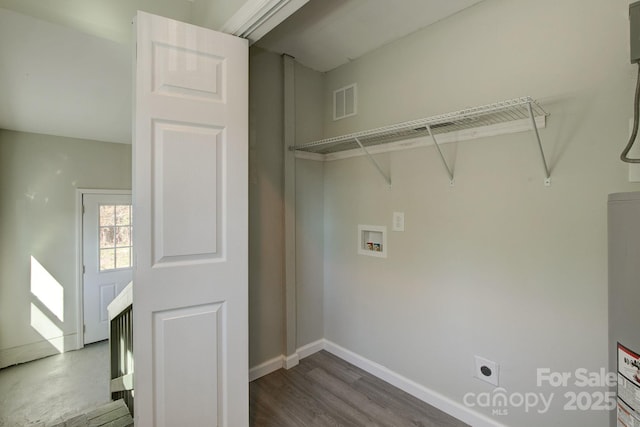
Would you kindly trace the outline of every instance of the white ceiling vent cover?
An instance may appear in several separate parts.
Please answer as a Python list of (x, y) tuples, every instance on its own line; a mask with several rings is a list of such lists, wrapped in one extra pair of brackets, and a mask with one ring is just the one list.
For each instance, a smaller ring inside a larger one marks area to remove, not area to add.
[(357, 113), (357, 85), (355, 83), (341, 88), (334, 91), (334, 109), (333, 114), (334, 120), (337, 120), (356, 115)]

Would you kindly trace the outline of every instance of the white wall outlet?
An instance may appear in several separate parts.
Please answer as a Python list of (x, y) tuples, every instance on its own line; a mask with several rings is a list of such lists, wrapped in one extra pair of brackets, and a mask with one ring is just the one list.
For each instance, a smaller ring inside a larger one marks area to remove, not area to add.
[(405, 231), (404, 218), (404, 213), (402, 212), (393, 212), (393, 223), (392, 230), (395, 231)]
[(497, 363), (481, 357), (479, 356), (475, 356), (475, 377), (479, 379), (489, 383), (497, 387), (499, 384), (499, 366)]

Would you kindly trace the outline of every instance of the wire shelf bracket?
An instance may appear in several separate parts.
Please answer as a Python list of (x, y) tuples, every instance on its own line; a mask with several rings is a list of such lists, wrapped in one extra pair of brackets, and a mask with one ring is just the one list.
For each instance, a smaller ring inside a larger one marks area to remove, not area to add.
[(445, 168), (449, 176), (450, 180), (450, 186), (455, 186), (454, 174), (452, 168), (448, 164), (437, 141), (435, 136), (431, 129), (431, 126), (427, 123), (426, 127), (429, 134), (435, 146)]
[(363, 151), (369, 160), (377, 170), (384, 179), (389, 187), (391, 187), (391, 180), (390, 176), (386, 174), (380, 165), (364, 146), (361, 142), (358, 137), (355, 137), (354, 139)]
[(332, 160), (364, 154), (391, 187), (391, 176), (384, 171), (373, 155), (385, 152), (429, 145), (423, 138), (431, 139), (450, 179), (450, 186), (454, 185), (454, 170), (446, 160), (441, 149), (443, 143), (460, 141), (517, 132), (532, 131), (537, 142), (544, 169), (544, 186), (551, 186), (551, 175), (540, 137), (539, 128), (545, 127), (547, 114), (532, 97), (523, 97), (425, 118), (404, 122), (383, 127), (295, 145), (289, 147), (299, 157), (320, 160)]
[(551, 177), (550, 172), (541, 141), (537, 124), (536, 123), (532, 103), (531, 101), (527, 103), (527, 108), (529, 113), (529, 117), (531, 121), (532, 127), (533, 132), (534, 132), (539, 149), (544, 169), (545, 175), (544, 186), (551, 186)]

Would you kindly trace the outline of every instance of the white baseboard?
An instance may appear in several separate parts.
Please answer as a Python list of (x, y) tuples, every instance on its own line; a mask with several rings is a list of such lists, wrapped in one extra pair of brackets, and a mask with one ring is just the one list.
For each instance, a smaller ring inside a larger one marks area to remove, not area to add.
[(299, 357), (299, 359), (303, 359), (310, 356), (315, 353), (325, 349), (325, 342), (324, 338), (319, 340), (315, 341), (297, 349), (297, 353)]
[(64, 352), (78, 349), (77, 344), (77, 333), (67, 335), (20, 346), (4, 349), (0, 349), (0, 368), (2, 368), (28, 362)]
[(324, 349), (325, 343), (325, 339), (321, 339), (297, 349), (295, 354), (288, 357), (281, 355), (252, 368), (249, 371), (249, 382), (253, 381), (261, 377), (269, 374), (281, 368), (290, 369), (299, 364), (299, 360), (303, 359), (315, 353)]
[(324, 340), (324, 349), (329, 352), (342, 359), (393, 385), (398, 388), (458, 419), (475, 427), (507, 427), (482, 414), (476, 412), (467, 407), (394, 372), (387, 368), (377, 363), (367, 359), (328, 340)]
[(299, 355), (296, 353), (293, 354), (284, 358), (284, 366), (282, 366), (286, 369), (290, 369), (298, 365), (299, 363)]
[(283, 368), (284, 362), (284, 356), (281, 355), (265, 362), (249, 370), (249, 382), (253, 381), (263, 376), (265, 376), (279, 369)]

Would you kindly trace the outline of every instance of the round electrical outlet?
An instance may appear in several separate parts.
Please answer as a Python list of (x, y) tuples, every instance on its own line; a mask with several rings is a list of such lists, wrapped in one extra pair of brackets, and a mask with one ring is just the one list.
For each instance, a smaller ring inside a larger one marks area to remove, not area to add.
[(480, 369), (480, 370), (483, 375), (488, 377), (492, 375), (492, 370), (488, 367), (486, 366), (482, 366)]

